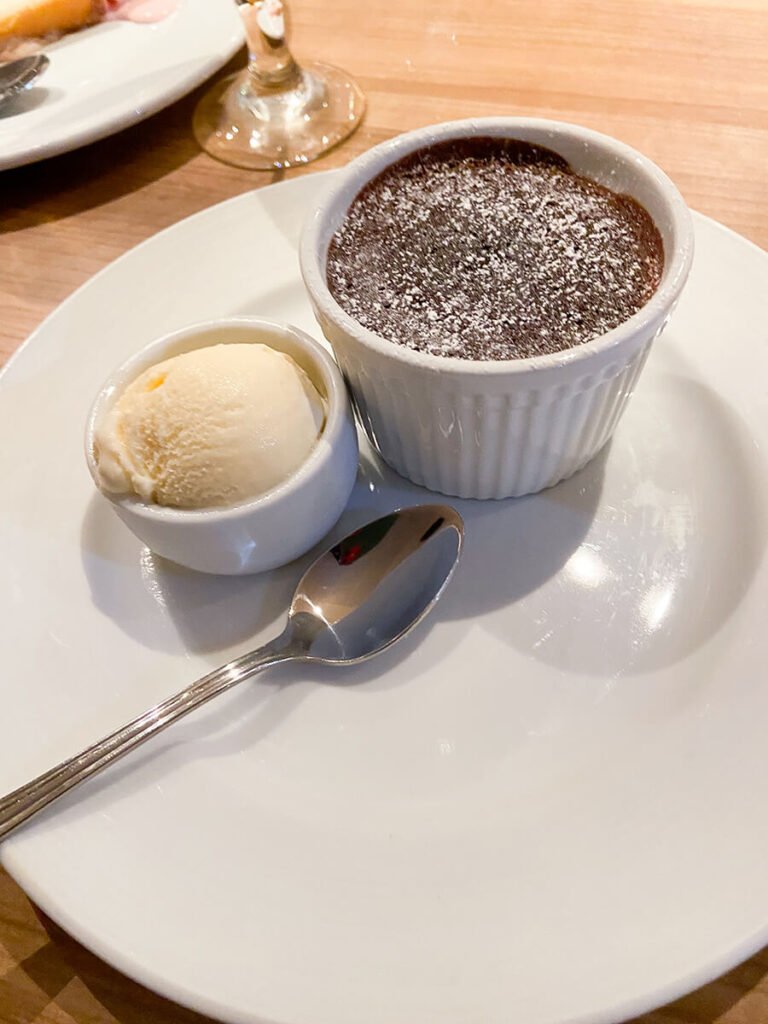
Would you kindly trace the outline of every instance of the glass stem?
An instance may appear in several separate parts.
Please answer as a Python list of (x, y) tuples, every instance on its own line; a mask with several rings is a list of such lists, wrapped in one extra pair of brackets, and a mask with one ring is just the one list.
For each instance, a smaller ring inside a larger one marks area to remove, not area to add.
[(287, 45), (287, 12), (285, 3), (281, 0), (245, 0), (239, 4), (239, 10), (244, 26), (249, 53), (248, 71), (253, 87), (258, 90), (282, 90), (292, 88), (299, 77), (300, 70)]

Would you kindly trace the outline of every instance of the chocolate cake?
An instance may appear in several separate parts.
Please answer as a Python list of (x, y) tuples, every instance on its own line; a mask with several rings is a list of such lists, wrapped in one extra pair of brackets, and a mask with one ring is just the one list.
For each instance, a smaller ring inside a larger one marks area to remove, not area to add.
[(421, 352), (477, 360), (500, 360), (556, 353), (604, 334), (636, 313), (657, 290), (665, 262), (661, 237), (648, 212), (637, 201), (576, 173), (562, 157), (547, 148), (516, 140), (483, 137), (445, 141), (417, 151), (385, 169), (358, 193), (330, 244), (327, 261), (327, 283), (338, 304), (361, 324), (388, 340)]

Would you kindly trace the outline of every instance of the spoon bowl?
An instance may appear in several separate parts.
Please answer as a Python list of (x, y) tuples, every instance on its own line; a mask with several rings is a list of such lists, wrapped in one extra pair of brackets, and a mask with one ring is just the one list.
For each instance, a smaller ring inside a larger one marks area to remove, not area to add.
[(47, 68), (50, 62), (48, 57), (43, 54), (23, 57), (4, 63), (0, 65), (0, 107), (24, 90), (30, 87), (34, 82)]
[(298, 584), (291, 605), (286, 633), (294, 644), (307, 650), (304, 658), (338, 665), (363, 661), (392, 645), (422, 620), (442, 594), (456, 566), (463, 542), (463, 521), (452, 507), (441, 505), (424, 505), (394, 512), (365, 525), (349, 535), (313, 563)]
[(318, 558), (299, 581), (290, 607), (286, 627), (277, 638), (210, 673), (71, 758), (0, 799), (0, 839), (81, 782), (90, 777), (204, 703), (269, 666), (290, 661), (317, 662), (335, 665), (355, 664), (368, 659), (391, 646), (413, 629), (435, 605), (455, 571), (463, 543), (463, 520), (453, 508), (443, 505), (422, 505), (396, 511), (360, 527)]

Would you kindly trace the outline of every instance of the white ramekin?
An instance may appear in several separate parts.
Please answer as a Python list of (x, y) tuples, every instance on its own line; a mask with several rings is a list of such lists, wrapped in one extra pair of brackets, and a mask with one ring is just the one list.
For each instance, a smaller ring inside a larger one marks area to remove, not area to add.
[[(346, 167), (305, 224), (300, 246), (301, 270), (316, 316), (350, 386), (360, 420), (384, 459), (402, 475), (431, 489), (462, 497), (501, 498), (536, 492), (566, 478), (586, 464), (610, 438), (641, 371), (652, 342), (665, 326), (689, 273), (694, 249), (691, 215), (676, 187), (660, 169), (635, 150), (609, 137), (575, 125), (530, 118), (485, 118), (445, 123), (404, 134), (371, 149)], [(360, 189), (386, 167), (415, 150), (440, 141), (473, 136), (509, 137), (543, 145), (564, 156), (575, 171), (638, 200), (649, 212), (662, 236), (666, 263), (659, 288), (642, 309), (619, 327), (589, 342), (553, 355), (506, 361), (476, 361), (418, 353), (387, 340), (360, 325), (337, 304), (325, 283), (328, 244)]]
[(357, 435), (345, 385), (336, 363), (322, 345), (295, 327), (257, 318), (236, 318), (193, 325), (160, 339), (140, 350), (109, 377), (97, 396), (87, 421), (85, 440), (86, 461), (95, 483), (99, 484), (93, 447), (96, 429), (126, 386), (148, 367), (171, 356), (217, 343), (261, 342), (289, 355), (303, 368), (328, 403), (324, 429), (306, 461), (286, 481), (258, 498), (231, 507), (194, 510), (166, 508), (133, 496), (105, 494), (121, 519), (151, 550), (172, 561), (201, 572), (232, 575), (254, 573), (285, 564), (307, 551), (332, 528), (346, 505), (356, 477), (358, 462)]

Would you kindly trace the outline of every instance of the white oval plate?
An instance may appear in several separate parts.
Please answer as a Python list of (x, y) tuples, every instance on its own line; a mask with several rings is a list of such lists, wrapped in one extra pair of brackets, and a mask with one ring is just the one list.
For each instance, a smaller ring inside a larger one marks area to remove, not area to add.
[(120, 21), (105, 23), (67, 35), (45, 50), (52, 63), (37, 85), (0, 110), (0, 171), (66, 152), (113, 134), (152, 115), (191, 91), (228, 61), (243, 43), (242, 30), (233, 0), (180, 0), (179, 10), (156, 24), (137, 24)]
[[(456, 502), (467, 521), (466, 557), (441, 606), (413, 638), (372, 664), (343, 672), (283, 667), (219, 700), (62, 803), (2, 846), (2, 862), (42, 908), (100, 956), (162, 994), (227, 1021), (293, 1024), (489, 1024), (617, 1021), (696, 986), (745, 957), (768, 939), (767, 572), (768, 349), (765, 324), (768, 260), (756, 247), (699, 216), (695, 269), (671, 327), (656, 347), (612, 446), (577, 477), (540, 496), (499, 503)], [(154, 337), (199, 319), (255, 313), (315, 330), (298, 274), (296, 244), (302, 220), (330, 178), (318, 174), (237, 198), (176, 225), (114, 263), (54, 312), (12, 361), (0, 383), (0, 472), (5, 503), (0, 541), (0, 621), (5, 629), (0, 678), (0, 791), (16, 786), (278, 628), (301, 565), (239, 581), (195, 576), (152, 558), (93, 492), (81, 451), (85, 412), (107, 371)], [(434, 499), (386, 470), (368, 451), (342, 530), (400, 504)]]

